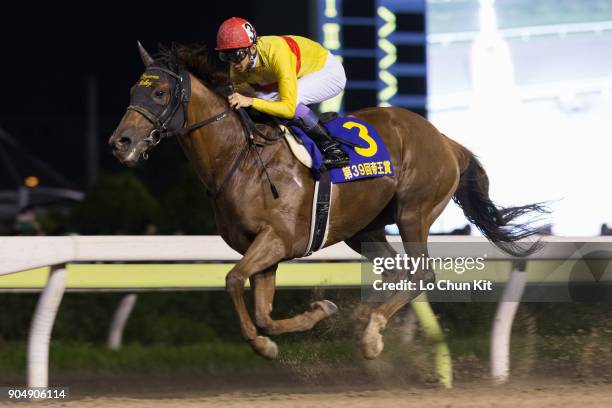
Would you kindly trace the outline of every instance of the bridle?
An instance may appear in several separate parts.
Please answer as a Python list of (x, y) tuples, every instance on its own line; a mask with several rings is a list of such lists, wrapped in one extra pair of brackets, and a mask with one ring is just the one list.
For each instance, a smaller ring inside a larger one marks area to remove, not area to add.
[[(175, 81), (174, 87), (171, 93), (171, 100), (159, 114), (155, 114), (143, 104), (131, 103), (126, 110), (131, 110), (137, 112), (153, 125), (153, 129), (150, 133), (144, 140), (151, 148), (157, 146), (163, 139), (176, 136), (182, 136), (187, 134), (196, 129), (221, 120), (229, 116), (231, 109), (226, 110), (205, 120), (186, 126), (187, 122), (187, 109), (190, 98), (190, 77), (187, 71), (181, 67), (178, 70), (178, 74), (169, 69), (158, 66), (148, 66), (144, 74), (154, 71), (160, 71), (172, 77)], [(145, 161), (148, 157), (148, 150), (142, 154)], [(182, 115), (178, 115), (178, 111), (182, 111)]]
[[(144, 140), (152, 148), (156, 146), (165, 138), (187, 135), (194, 130), (226, 118), (232, 112), (231, 108), (197, 123), (187, 126), (187, 111), (191, 89), (189, 73), (183, 67), (179, 67), (177, 73), (170, 69), (154, 65), (148, 65), (144, 74), (153, 71), (160, 71), (175, 79), (175, 83), (170, 102), (158, 115), (145, 106), (150, 99), (150, 95), (140, 104), (132, 102), (127, 109), (139, 113), (153, 125), (153, 129)], [(213, 201), (219, 196), (249, 151), (254, 145), (253, 132), (265, 137), (255, 126), (244, 110), (239, 108), (238, 112), (246, 137), (246, 143), (223, 180), (216, 192), (212, 194)], [(269, 183), (272, 194), (275, 199), (279, 197), (279, 193), (272, 182), (258, 150), (254, 149)], [(148, 148), (142, 155), (144, 159), (148, 159)], [(182, 110), (182, 115), (178, 115), (179, 110)]]

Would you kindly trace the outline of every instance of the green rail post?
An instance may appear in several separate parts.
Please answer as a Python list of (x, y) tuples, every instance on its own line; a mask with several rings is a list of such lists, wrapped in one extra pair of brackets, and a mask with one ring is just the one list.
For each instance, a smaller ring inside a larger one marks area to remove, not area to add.
[(452, 388), (453, 375), (452, 374), (452, 361), (449, 349), (438, 321), (424, 293), (416, 300), (411, 302), (411, 306), (415, 312), (427, 339), (433, 343), (435, 348), (436, 362), (436, 369), (439, 381), (447, 389)]

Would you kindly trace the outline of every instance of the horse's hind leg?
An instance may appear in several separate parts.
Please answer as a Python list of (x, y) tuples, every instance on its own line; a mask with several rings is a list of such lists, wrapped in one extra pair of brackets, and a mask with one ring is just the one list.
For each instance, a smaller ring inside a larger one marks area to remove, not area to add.
[(271, 318), (272, 306), (275, 290), (275, 281), (277, 265), (275, 265), (262, 272), (254, 275), (250, 277), (251, 286), (253, 290), (255, 309), (255, 323), (258, 329), (267, 334), (274, 335), (290, 332), (296, 332), (310, 330), (317, 323), (323, 319), (333, 314), (337, 311), (336, 305), (327, 300), (318, 301), (311, 304), (311, 310), (291, 318), (279, 320), (274, 320)]
[[(369, 230), (363, 231), (350, 238), (345, 241), (348, 246), (355, 251), (365, 256), (370, 257), (370, 261), (375, 257), (394, 257), (397, 253), (387, 241), (383, 225)], [(364, 330), (368, 323), (371, 312), (377, 304), (373, 302), (364, 302), (357, 307), (353, 314), (356, 326), (355, 330), (358, 334)], [(368, 243), (368, 253), (363, 253), (362, 243)]]
[[(374, 359), (379, 355), (384, 346), (381, 332), (394, 314), (420, 294), (420, 290), (406, 291), (402, 290), (394, 293), (382, 302), (376, 302), (364, 303), (356, 310), (355, 317), (361, 350), (365, 358)], [(428, 254), (426, 241), (429, 226), (423, 224), (418, 212), (398, 209), (398, 223), (404, 244), (404, 249), (409, 256), (427, 258)], [(355, 251), (362, 253), (361, 244), (365, 242), (371, 243), (368, 249), (368, 257), (395, 257), (397, 252), (386, 240), (384, 229), (379, 229), (361, 233), (345, 242)], [(425, 268), (419, 268), (409, 279), (415, 283), (421, 280), (428, 281), (434, 279), (433, 271)], [(400, 278), (408, 278), (405, 271), (394, 270), (383, 276), (383, 281), (394, 281)]]

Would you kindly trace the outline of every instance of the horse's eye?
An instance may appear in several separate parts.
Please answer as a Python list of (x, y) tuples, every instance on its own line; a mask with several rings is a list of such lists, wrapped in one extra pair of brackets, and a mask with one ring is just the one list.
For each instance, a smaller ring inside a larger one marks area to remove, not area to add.
[(155, 92), (155, 96), (157, 97), (161, 97), (167, 93), (163, 90), (158, 90), (156, 91)]

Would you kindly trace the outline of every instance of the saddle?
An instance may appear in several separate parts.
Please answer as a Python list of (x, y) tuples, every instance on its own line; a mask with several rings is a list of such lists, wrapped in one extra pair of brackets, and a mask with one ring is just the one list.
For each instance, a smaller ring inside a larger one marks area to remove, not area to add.
[[(279, 118), (264, 114), (252, 109), (248, 109), (249, 118), (252, 120), (256, 135), (263, 139), (262, 142), (265, 144), (273, 143), (281, 139), (284, 139), (295, 158), (302, 164), (308, 168), (312, 169), (313, 163), (313, 159), (301, 138), (297, 137), (289, 124), (289, 121), (279, 119)], [(320, 122), (325, 123), (338, 117), (340, 115), (336, 112), (325, 112), (320, 115)]]

